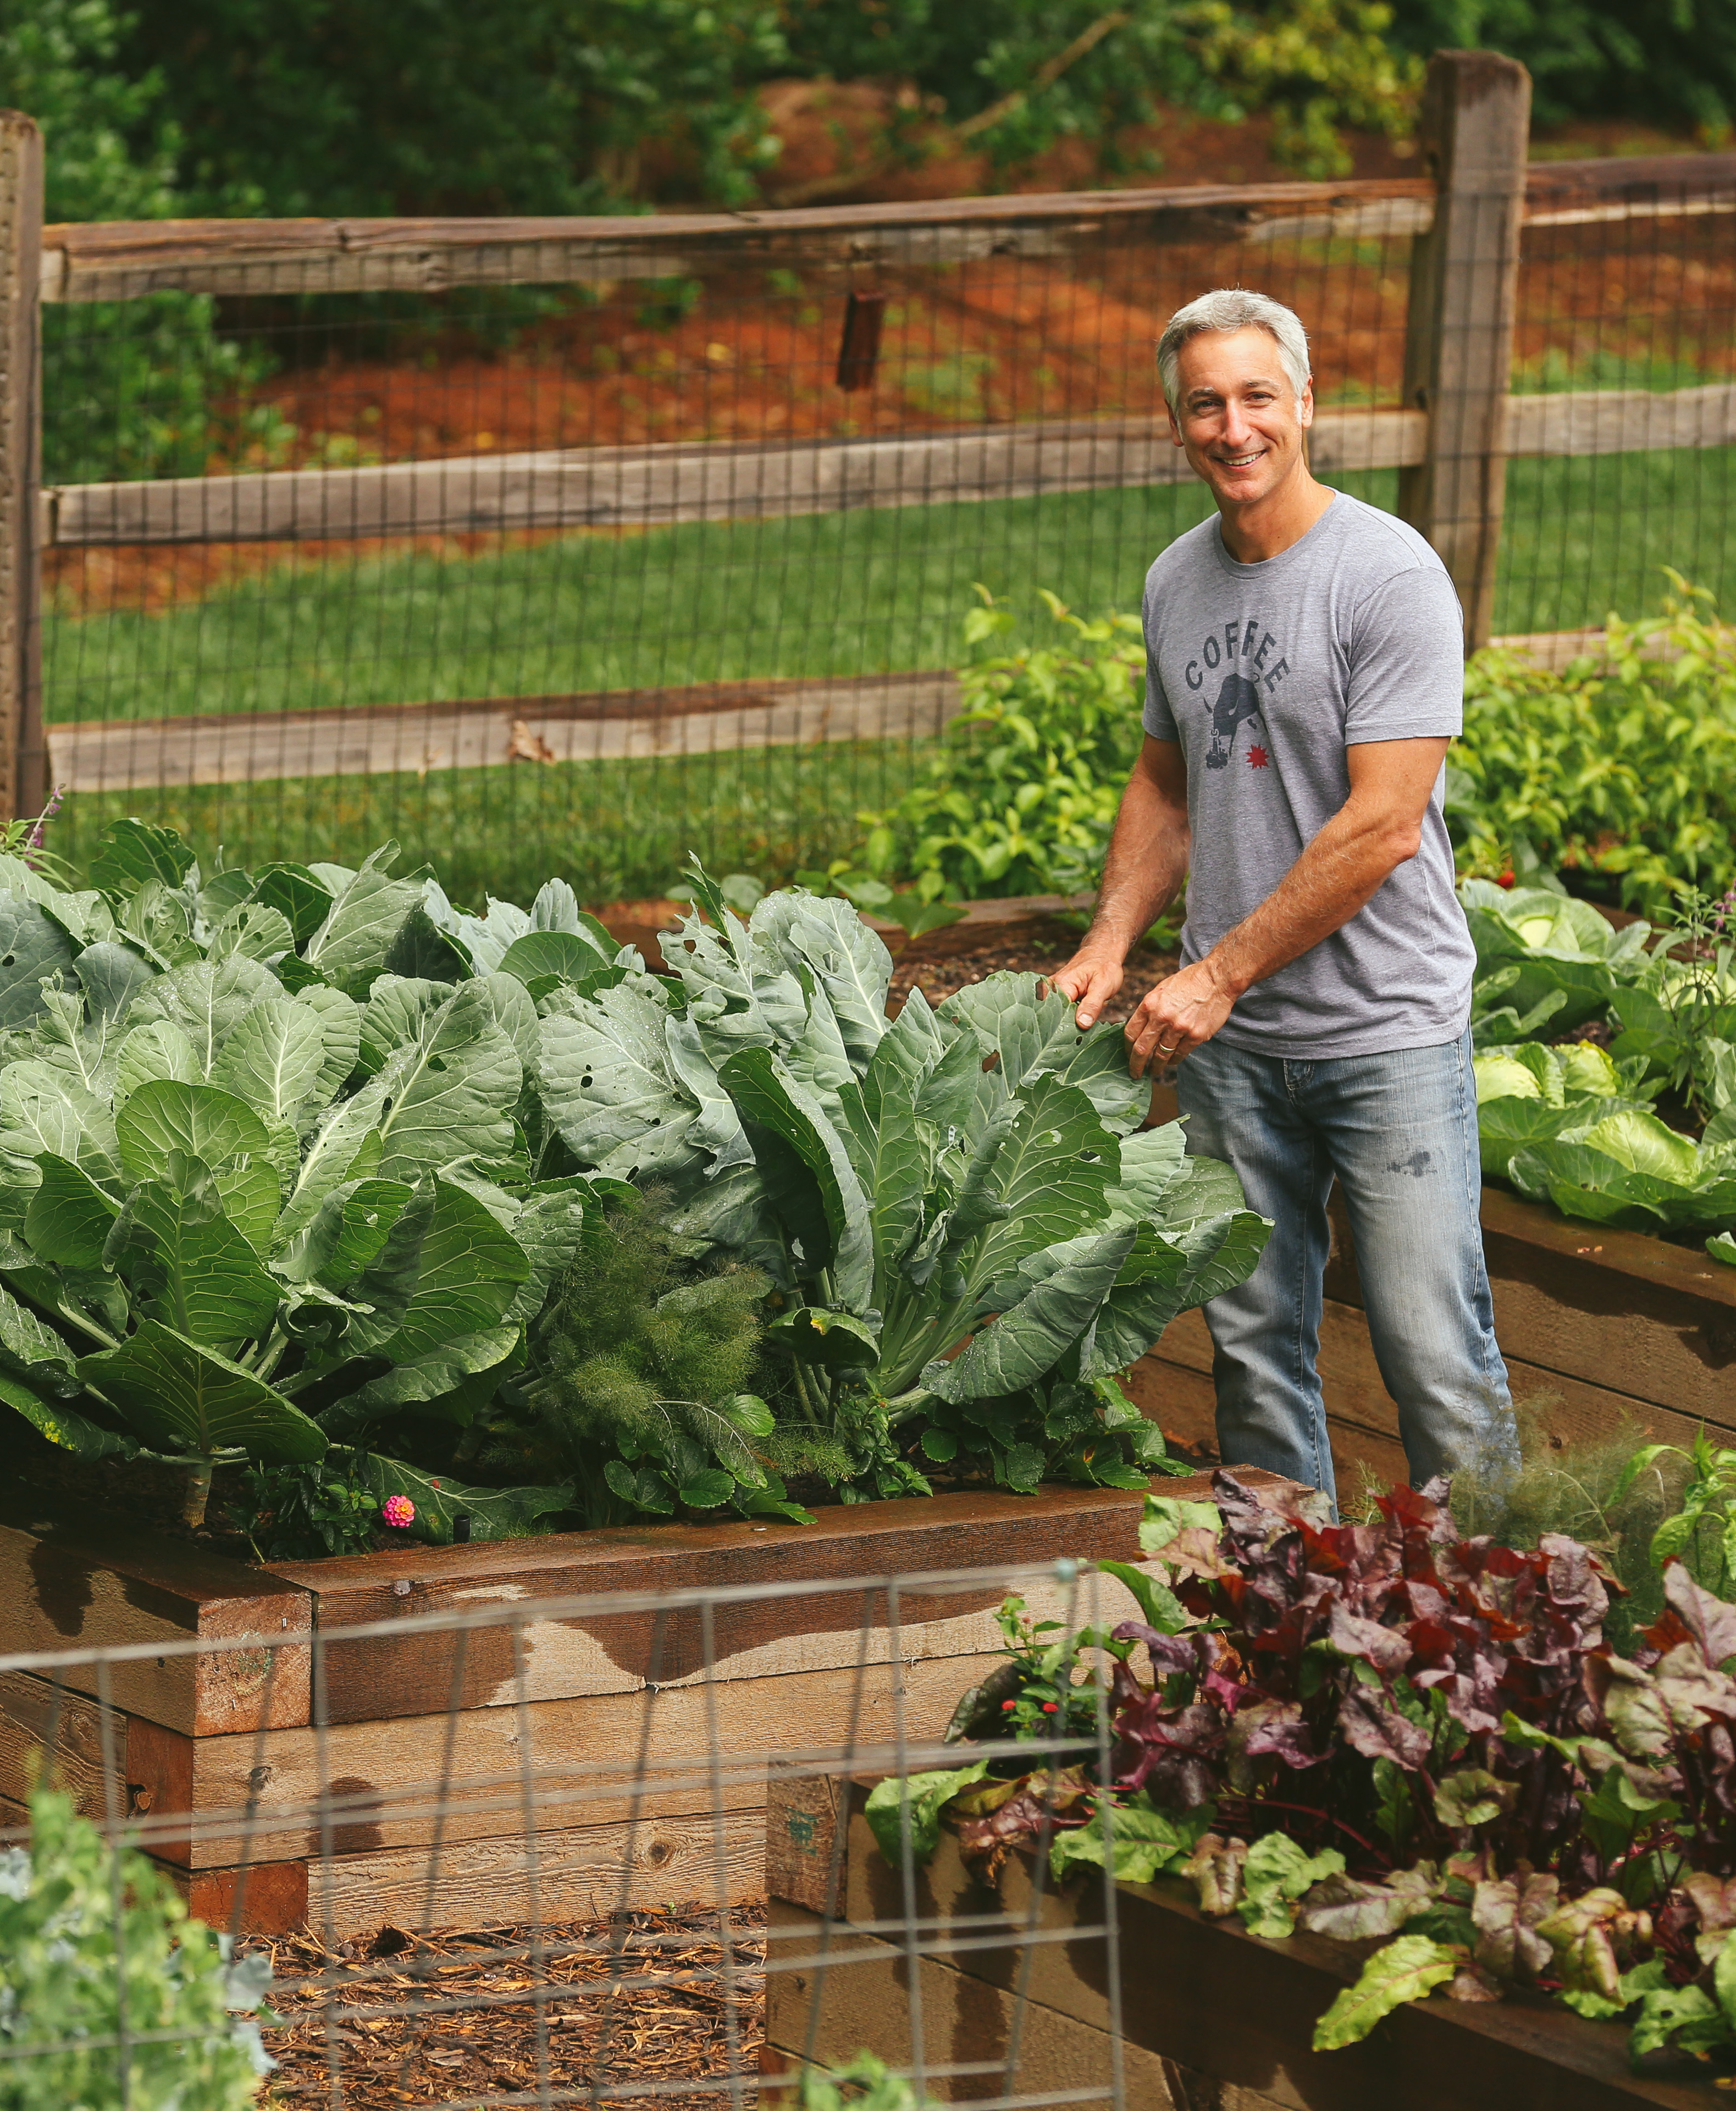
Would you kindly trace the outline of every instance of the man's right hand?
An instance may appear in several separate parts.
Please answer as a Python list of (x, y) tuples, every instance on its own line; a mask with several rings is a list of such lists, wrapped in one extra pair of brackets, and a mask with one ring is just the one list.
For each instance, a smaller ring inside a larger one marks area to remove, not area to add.
[(1070, 961), (1049, 978), (1052, 987), (1078, 1004), (1076, 1022), (1081, 1031), (1091, 1028), (1120, 989), (1125, 977), (1124, 956), (1088, 944), (1079, 950)]

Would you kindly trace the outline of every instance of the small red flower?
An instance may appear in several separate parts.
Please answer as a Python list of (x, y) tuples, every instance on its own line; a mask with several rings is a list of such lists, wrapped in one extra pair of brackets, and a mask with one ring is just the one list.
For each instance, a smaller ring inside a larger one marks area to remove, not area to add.
[(1042, 1704), (1042, 1712), (1048, 1713), (1053, 1713), (1057, 1711), (1057, 1704), (1052, 1701)]
[(1248, 764), (1252, 768), (1259, 769), (1267, 766), (1270, 759), (1268, 751), (1263, 745), (1257, 743), (1252, 743), (1247, 751)]
[(1017, 1704), (1012, 1700), (1008, 1700), (1002, 1703), (1003, 1713), (1013, 1710)]
[(1512, 869), (1509, 869), (1502, 872), (1499, 877), (1497, 883), (1504, 889), (1512, 889), (1516, 883), (1516, 875)]

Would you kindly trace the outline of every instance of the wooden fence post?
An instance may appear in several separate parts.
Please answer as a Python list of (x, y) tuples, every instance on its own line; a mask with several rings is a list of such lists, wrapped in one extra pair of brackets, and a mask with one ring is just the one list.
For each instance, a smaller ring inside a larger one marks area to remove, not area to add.
[(1530, 76), (1519, 62), (1490, 52), (1437, 52), (1429, 61), (1420, 142), (1439, 188), (1434, 226), (1414, 246), (1407, 325), (1405, 400), (1429, 414), (1426, 458), (1400, 474), (1399, 514), (1428, 538), (1452, 574), (1464, 610), (1467, 651), (1489, 638), (1505, 488), (1505, 430), (1526, 170), (1530, 98)]
[(39, 276), (43, 205), (43, 139), (34, 120), (19, 112), (0, 109), (0, 818), (37, 813), (45, 802), (45, 747), (42, 721), (40, 602), (41, 373)]

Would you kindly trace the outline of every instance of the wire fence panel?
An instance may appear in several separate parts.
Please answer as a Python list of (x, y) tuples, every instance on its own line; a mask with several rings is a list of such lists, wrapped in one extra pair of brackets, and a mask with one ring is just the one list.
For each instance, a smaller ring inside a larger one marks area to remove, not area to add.
[[(166, 2044), (207, 2052), (231, 2027), (173, 1990), (197, 1976), (166, 1953), (148, 2015), (140, 1988), (155, 1869), (245, 1959), (232, 2008), (267, 2004), (261, 2034), (272, 2101), (309, 2095), (366, 2111), (413, 2104), (746, 2104), (762, 2081), (875, 2054), (927, 2094), (993, 2110), (1123, 2101), (1112, 1886), (1092, 1878), (1058, 1911), (1040, 1854), (1001, 1894), (951, 1891), (911, 1846), (868, 1869), (861, 1800), (873, 1780), (968, 1764), (979, 1748), (944, 1741), (957, 1703), (999, 1662), (994, 1609), (1007, 1591), (1067, 1628), (1112, 1626), (1135, 1609), (1122, 1584), (1070, 1561), (1025, 1567), (457, 1605), (357, 1625), (30, 1653), (0, 1659), (0, 1881), (17, 1900), (62, 1886), (61, 1999), (8, 2015), (0, 2037), (0, 2090), (12, 2091), (20, 2063), (80, 2062), (80, 2101), (158, 2100), (148, 2063)], [(360, 1669), (395, 1659), (400, 1682), (441, 1659), (414, 1715), (343, 1720)], [(1087, 1757), (1107, 1767), (1110, 1731), (1099, 1686), (1093, 1733), (981, 1746), (984, 1756), (1056, 1771)], [(1057, 1968), (1112, 1989), (1103, 2022), (1057, 2033), (1037, 1996)], [(197, 1735), (155, 1721), (193, 1687), (247, 1692), (241, 1728)], [(121, 1857), (110, 1865), (42, 1791), (57, 1791)]]
[[(321, 261), (279, 269), (280, 292), (73, 303), (51, 309), (47, 717), (79, 855), (116, 810), (169, 819), (245, 862), (272, 855), (347, 859), (389, 834), (434, 860), (460, 892), (509, 892), (563, 869), (591, 899), (659, 891), (692, 845), (721, 862), (778, 873), (849, 847), (858, 810), (888, 803), (950, 709), (960, 624), (979, 583), (1041, 625), (1038, 586), (1082, 611), (1135, 606), (1150, 557), (1207, 509), (1167, 432), (1152, 353), (1167, 314), (1206, 284), (1252, 277), (1300, 308), (1316, 330), (1323, 408), (1316, 461), (1347, 487), (1385, 491), (1420, 423), (1399, 406), (1413, 197), (1369, 200), (1355, 216), (1289, 213), (1257, 229), (1175, 229), (1152, 211), (1055, 228), (994, 225), (954, 261), (933, 227), (881, 229), (867, 259), (816, 254), (811, 236), (757, 229), (707, 254), (704, 270), (553, 286), (465, 287), (437, 296), (324, 291)], [(102, 424), (62, 408), (60, 376), (121, 368), (142, 309), (213, 299), (227, 384), (207, 388), (199, 473), (178, 452), (180, 368), (110, 394)]]
[[(1210, 508), (1170, 438), (1155, 373), (1155, 340), (1174, 308), (1214, 284), (1254, 284), (1297, 309), (1311, 333), (1320, 409), (1310, 456), (1325, 481), (1393, 509), (1442, 437), (1415, 375), (1424, 312), (1412, 252), (1434, 222), (1433, 186), (1420, 180), (576, 223), (212, 223), (48, 230), (45, 269), (44, 694), (52, 776), (72, 789), (62, 842), (81, 860), (118, 812), (166, 820), (243, 864), (280, 856), (345, 861), (394, 836), (463, 899), (525, 892), (560, 870), (591, 901), (661, 892), (693, 848), (717, 865), (779, 877), (849, 851), (955, 709), (961, 620), (981, 590), (1009, 600), (1028, 638), (1046, 633), (1039, 587), (1084, 613), (1135, 607), (1150, 560)], [(1736, 404), (1736, 156), (1518, 169), (1527, 200), (1516, 290), (1504, 482), (1457, 473), (1487, 513), (1452, 533), (1500, 538), (1492, 627), (1560, 661), (1609, 612), (1656, 606), (1670, 565), (1727, 598)]]

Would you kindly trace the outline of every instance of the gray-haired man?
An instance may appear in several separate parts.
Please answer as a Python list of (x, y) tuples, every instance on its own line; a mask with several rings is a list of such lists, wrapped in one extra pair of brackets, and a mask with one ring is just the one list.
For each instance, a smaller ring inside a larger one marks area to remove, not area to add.
[(1256, 293), (1207, 293), (1170, 319), (1157, 355), (1174, 438), (1216, 498), (1217, 516), (1179, 538), (1150, 567), (1143, 608), (1148, 662), (1143, 747), (1122, 800), (1094, 923), (1057, 982), (1088, 1026), (1120, 983), (1125, 953), (1187, 883), (1182, 969), (1148, 995), (1127, 1026), (1133, 1071), (1175, 1061), (1190, 1149), (1228, 1160), (1275, 1230), (1250, 1281), (1209, 1303), (1221, 1454), (1334, 1491), (1316, 1359), (1328, 1239), (1325, 1202), (1335, 1174), (1345, 1191), (1375, 1351), (1398, 1418), (1412, 1479), (1511, 1457), (1511, 1403), (1494, 1332), (1479, 1227), (1479, 1169), (1468, 1020), (1473, 956), (1441, 810), (1444, 754), (1462, 724), (1462, 620), (1449, 576), (1424, 538), (1403, 524), (1312, 479), (1302, 449), (1314, 411), (1306, 332), (1292, 311)]

